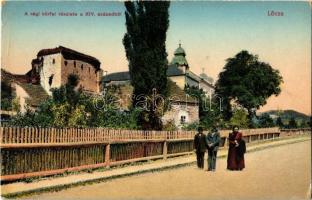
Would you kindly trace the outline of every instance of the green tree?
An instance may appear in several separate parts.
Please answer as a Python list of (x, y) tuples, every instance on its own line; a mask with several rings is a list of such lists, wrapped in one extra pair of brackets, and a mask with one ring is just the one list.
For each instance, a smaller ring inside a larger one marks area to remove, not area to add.
[(285, 127), (284, 126), (284, 124), (281, 118), (282, 117), (278, 117), (276, 120), (275, 124), (277, 124), (275, 125), (281, 128)]
[[(154, 2), (152, 1), (127, 1), (125, 2), (126, 12), (125, 10), (127, 32), (123, 39), (126, 55), (129, 62), (129, 70), (131, 79), (131, 83), (134, 88), (133, 94), (137, 97), (144, 95), (148, 100), (152, 99), (145, 110), (140, 114), (139, 118), (140, 123), (142, 123), (144, 128), (149, 129), (161, 129), (162, 127), (160, 116), (164, 108), (160, 99), (154, 101), (153, 96), (155, 92), (165, 97), (167, 96), (167, 79), (166, 72), (168, 65), (166, 49), (166, 33), (169, 26), (169, 13), (168, 11), (170, 3), (169, 1)], [(133, 107), (139, 106), (140, 98), (133, 98)]]
[(102, 107), (97, 104), (99, 98), (82, 93), (77, 86), (79, 81), (78, 77), (69, 75), (67, 84), (53, 90), (51, 98), (39, 105), (39, 108), (34, 111), (27, 109), (25, 113), (18, 113), (11, 122), (11, 125), (24, 126), (49, 127), (105, 127), (112, 128), (135, 129), (139, 129), (141, 128), (137, 123), (137, 119), (141, 110), (133, 109), (128, 112), (122, 112), (116, 109), (114, 101), (107, 101), (113, 97), (113, 93), (108, 93), (104, 96), (105, 102), (105, 107)]
[(221, 118), (222, 118), (221, 111), (219, 105), (219, 103), (217, 99), (209, 99), (211, 98), (205, 96), (205, 94), (203, 90), (198, 88), (199, 87), (194, 87), (186, 86), (185, 89), (186, 94), (187, 94), (194, 98), (198, 100), (199, 106), (199, 115), (200, 125), (205, 129), (210, 129), (213, 125), (220, 126)]
[(311, 123), (312, 125), (311, 121), (312, 123), (312, 117), (310, 117), (310, 118), (306, 123), (308, 128), (309, 126), (311, 129)]
[(174, 120), (171, 120), (169, 121), (164, 125), (163, 130), (168, 131), (176, 131), (178, 128), (175, 124)]
[(41, 103), (36, 111), (33, 111), (28, 108), (27, 108), (25, 113), (18, 112), (16, 116), (14, 116), (10, 122), (11, 126), (12, 125), (24, 127), (25, 126), (42, 127), (46, 127), (53, 126), (54, 116), (50, 109), (52, 104), (52, 100), (50, 99), (45, 102)]
[[(195, 123), (186, 124), (181, 127), (183, 131), (184, 130), (189, 131), (194, 131), (195, 130), (196, 132), (199, 126), (200, 124), (201, 126), (201, 124), (197, 122), (193, 122)], [(207, 129), (207, 127), (202, 127), (205, 129), (203, 130)]]
[(298, 125), (294, 117), (290, 117), (292, 118), (290, 119), (288, 124), (288, 128), (298, 128)]
[(280, 85), (282, 82), (282, 78), (278, 70), (273, 69), (270, 64), (259, 61), (258, 56), (251, 54), (247, 51), (243, 50), (237, 54), (233, 58), (229, 58), (222, 71), (219, 75), (219, 79), (216, 83), (215, 93), (223, 98), (224, 119), (229, 119), (232, 114), (232, 103), (234, 102), (247, 110), (249, 121), (254, 117), (257, 109), (266, 104), (266, 100), (272, 95), (279, 95), (281, 91)]
[(259, 126), (262, 128), (273, 127), (275, 126), (274, 121), (270, 116), (269, 114), (265, 113), (266, 114), (262, 114), (259, 118)]
[(15, 97), (12, 101), (12, 110), (18, 112), (20, 112), (21, 108), (20, 101), (20, 97)]
[(12, 88), (9, 82), (7, 81), (1, 81), (1, 110), (10, 110), (12, 109), (12, 105), (13, 93)]
[(247, 128), (248, 126), (248, 117), (247, 113), (244, 109), (236, 108), (233, 113), (232, 118), (231, 116), (230, 122), (229, 120), (231, 126), (237, 126), (241, 128)]

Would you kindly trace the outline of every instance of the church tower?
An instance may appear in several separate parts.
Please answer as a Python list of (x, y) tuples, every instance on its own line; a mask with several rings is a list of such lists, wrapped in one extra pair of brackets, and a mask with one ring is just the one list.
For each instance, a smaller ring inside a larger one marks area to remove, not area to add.
[(189, 68), (189, 67), (188, 63), (186, 59), (186, 55), (185, 50), (181, 47), (181, 43), (179, 43), (179, 47), (175, 50), (173, 59), (172, 60), (170, 64), (171, 65), (176, 65), (178, 67), (185, 67), (187, 71)]

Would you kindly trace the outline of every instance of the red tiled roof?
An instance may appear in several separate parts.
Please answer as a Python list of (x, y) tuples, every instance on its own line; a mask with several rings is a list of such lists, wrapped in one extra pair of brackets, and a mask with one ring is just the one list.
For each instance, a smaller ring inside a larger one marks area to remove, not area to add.
[(37, 57), (48, 55), (52, 54), (61, 53), (65, 59), (72, 60), (80, 60), (88, 63), (92, 65), (98, 70), (100, 69), (100, 61), (94, 57), (87, 55), (71, 49), (61, 46), (58, 47), (50, 49), (43, 49), (38, 52)]

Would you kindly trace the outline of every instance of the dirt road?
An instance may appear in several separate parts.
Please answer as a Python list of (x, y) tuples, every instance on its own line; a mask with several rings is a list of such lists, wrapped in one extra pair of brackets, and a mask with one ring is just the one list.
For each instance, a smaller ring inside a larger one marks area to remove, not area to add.
[(293, 199), (307, 199), (311, 175), (311, 141), (307, 141), (273, 148), (246, 154), (246, 170), (239, 172), (226, 171), (226, 159), (219, 159), (217, 165), (217, 171), (213, 173), (197, 169), (195, 166), (187, 167), (161, 172), (157, 172), (128, 177), (90, 185), (76, 187), (58, 192), (53, 192), (30, 196), (23, 198), (32, 199), (126, 199), (218, 199)]

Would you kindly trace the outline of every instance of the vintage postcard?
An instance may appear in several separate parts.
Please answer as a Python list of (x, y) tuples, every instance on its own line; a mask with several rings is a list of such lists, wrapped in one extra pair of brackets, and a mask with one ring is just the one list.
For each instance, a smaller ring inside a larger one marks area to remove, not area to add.
[(1, 5), (1, 124), (0, 128), (1, 198), (7, 199), (189, 199), (280, 200), (284, 199), (301, 200), (311, 199), (311, 2), (307, 1), (48, 1), (18, 1), (2, 0)]

